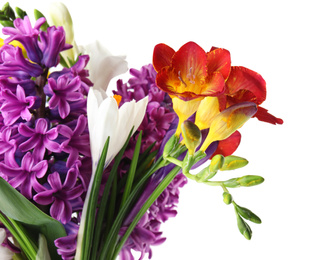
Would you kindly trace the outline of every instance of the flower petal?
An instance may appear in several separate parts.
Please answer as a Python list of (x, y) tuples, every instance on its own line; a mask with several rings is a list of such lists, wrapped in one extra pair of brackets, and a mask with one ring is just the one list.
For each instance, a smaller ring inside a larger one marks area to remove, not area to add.
[(238, 129), (247, 121), (257, 112), (257, 107), (255, 103), (251, 102), (243, 102), (238, 104), (237, 104), (230, 107), (218, 114), (218, 115), (214, 120), (211, 125), (208, 135), (202, 146), (199, 150), (205, 151), (209, 145), (213, 142), (219, 140), (217, 141), (223, 140), (227, 138)]
[(259, 120), (265, 122), (267, 122), (273, 124), (283, 124), (283, 120), (274, 116), (269, 113), (268, 114), (268, 110), (259, 106), (258, 105), (258, 110), (256, 114), (253, 116), (255, 117)]
[(219, 141), (218, 146), (214, 153), (213, 153), (211, 157), (212, 159), (215, 155), (220, 154), (224, 156), (225, 157), (230, 155), (233, 154), (238, 147), (240, 143), (241, 139), (241, 135), (239, 131), (237, 131), (227, 138), (223, 140)]
[(208, 74), (218, 71), (221, 73), (225, 80), (227, 79), (230, 73), (231, 69), (231, 61), (230, 52), (227, 50), (222, 48), (218, 48), (212, 47), (211, 51), (207, 54), (207, 64)]
[(175, 53), (175, 52), (172, 48), (165, 44), (161, 44), (163, 43), (156, 45), (153, 52), (153, 65), (156, 71), (158, 71), (162, 69), (163, 67), (170, 66), (172, 61), (172, 58)]
[(258, 105), (262, 103), (266, 98), (266, 83), (260, 74), (257, 73), (244, 67), (236, 66), (232, 66), (230, 74), (228, 79), (226, 82), (227, 90), (227, 94), (237, 101), (236, 103), (247, 101), (256, 103)]

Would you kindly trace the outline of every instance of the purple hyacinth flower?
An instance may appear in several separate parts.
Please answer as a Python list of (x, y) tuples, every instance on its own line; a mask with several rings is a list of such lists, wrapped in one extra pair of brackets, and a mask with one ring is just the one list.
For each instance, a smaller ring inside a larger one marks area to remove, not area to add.
[(62, 184), (60, 176), (58, 172), (54, 172), (48, 176), (48, 182), (50, 187), (46, 190), (38, 193), (33, 199), (38, 203), (42, 205), (47, 205), (52, 204), (50, 208), (50, 215), (54, 218), (60, 221), (64, 224), (68, 223), (71, 219), (72, 215), (72, 204), (71, 204), (73, 200), (79, 198), (84, 191), (82, 185), (80, 184), (76, 186), (78, 174), (77, 170), (73, 166), (68, 172), (65, 179), (64, 183)]
[(48, 27), (46, 32), (41, 31), (40, 34), (40, 40), (39, 45), (43, 53), (43, 57), (41, 63), (45, 65), (48, 68), (57, 66), (61, 58), (59, 56), (60, 52), (68, 49), (72, 47), (70, 44), (66, 44), (65, 39), (65, 32), (63, 28), (64, 27), (59, 27), (51, 26), (53, 27)]
[(72, 79), (78, 76), (81, 80), (81, 93), (85, 95), (87, 95), (89, 90), (89, 87), (93, 86), (93, 84), (89, 79), (89, 74), (88, 70), (84, 70), (89, 61), (89, 56), (87, 55), (81, 55), (80, 57), (79, 55), (77, 62), (70, 68), (63, 68), (63, 70), (62, 71), (54, 72), (49, 75), (49, 78), (58, 79), (60, 76), (65, 75)]
[(43, 73), (43, 69), (37, 64), (29, 62), (28, 60), (24, 58), (22, 51), (19, 47), (15, 47), (11, 45), (4, 45), (0, 50), (0, 75), (2, 75), (10, 77), (14, 77), (24, 79), (28, 79), (32, 77), (37, 77)]
[(60, 152), (60, 145), (56, 142), (52, 141), (57, 138), (58, 134), (57, 128), (53, 128), (48, 131), (48, 123), (46, 119), (42, 118), (36, 120), (35, 129), (31, 128), (23, 123), (19, 123), (18, 130), (20, 134), (28, 138), (27, 140), (19, 145), (19, 149), (23, 152), (29, 151), (34, 148), (33, 155), (37, 160), (41, 160), (44, 156), (46, 149), (52, 152)]
[(69, 154), (69, 156), (66, 163), (67, 167), (71, 167), (75, 161), (79, 158), (80, 153), (86, 156), (91, 156), (90, 152), (89, 141), (89, 135), (85, 133), (87, 125), (87, 119), (84, 115), (80, 115), (73, 131), (69, 126), (63, 124), (58, 126), (58, 132), (62, 135), (68, 139), (61, 143), (61, 150)]
[(26, 97), (27, 96), (36, 96), (36, 88), (35, 81), (28, 79), (22, 80), (15, 78), (0, 77), (0, 90), (2, 90), (2, 91), (6, 89), (10, 90), (12, 93), (16, 93), (17, 85), (19, 85), (24, 89)]
[(22, 159), (21, 166), (16, 165), (16, 167), (7, 165), (3, 163), (0, 163), (0, 171), (7, 175), (9, 178), (9, 183), (15, 188), (20, 187), (21, 194), (25, 196), (26, 198), (31, 199), (32, 197), (32, 188), (38, 192), (43, 190), (43, 186), (37, 181), (37, 178), (42, 178), (47, 171), (48, 165), (46, 160), (38, 161), (40, 162), (34, 160), (30, 152), (28, 152)]
[(15, 94), (8, 90), (3, 90), (0, 95), (0, 96), (4, 101), (0, 109), (3, 116), (5, 125), (11, 125), (16, 122), (20, 117), (28, 122), (31, 118), (31, 112), (28, 110), (33, 107), (37, 97), (33, 96), (26, 97), (24, 89), (19, 85), (17, 85), (16, 93)]
[(65, 260), (73, 260), (75, 256), (76, 249), (77, 243), (77, 234), (73, 234), (63, 237), (59, 238), (54, 241), (55, 246), (58, 248), (57, 251), (60, 256), (61, 254), (62, 259)]
[(78, 92), (81, 86), (81, 82), (79, 77), (76, 77), (71, 80), (68, 76), (65, 75), (58, 77), (57, 82), (55, 79), (51, 78), (48, 79), (48, 84), (45, 90), (52, 96), (49, 101), (49, 108), (52, 109), (58, 107), (59, 114), (62, 119), (66, 118), (70, 112), (70, 103), (68, 102), (78, 101), (84, 97), (82, 93)]
[(43, 55), (41, 50), (38, 45), (39, 30), (41, 25), (47, 20), (43, 17), (37, 20), (33, 29), (29, 19), (26, 15), (24, 19), (18, 18), (14, 21), (15, 28), (9, 27), (4, 27), (2, 30), (3, 34), (10, 35), (4, 42), (9, 43), (14, 40), (18, 41), (23, 45), (26, 50), (29, 59), (36, 63), (40, 63)]

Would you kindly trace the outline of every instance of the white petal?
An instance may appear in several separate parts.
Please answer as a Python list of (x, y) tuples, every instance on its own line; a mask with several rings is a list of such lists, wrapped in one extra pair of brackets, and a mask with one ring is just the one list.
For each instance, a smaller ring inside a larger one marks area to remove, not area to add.
[(114, 77), (126, 72), (128, 69), (127, 63), (124, 56), (113, 56), (100, 42), (96, 41), (86, 46), (80, 46), (80, 50), (84, 53), (89, 55), (90, 59), (89, 63), (87, 67), (89, 69), (90, 79), (94, 84), (94, 89), (101, 89), (105, 92), (111, 79)]
[(6, 237), (6, 233), (5, 229), (1, 228), (0, 231), (0, 259), (3, 260), (11, 260), (13, 256), (14, 255), (12, 251), (5, 247), (1, 246), (1, 245)]

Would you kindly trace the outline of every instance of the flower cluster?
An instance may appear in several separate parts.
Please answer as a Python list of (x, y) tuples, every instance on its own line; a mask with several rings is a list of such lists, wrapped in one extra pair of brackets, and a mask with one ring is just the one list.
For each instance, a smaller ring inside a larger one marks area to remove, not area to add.
[[(60, 61), (60, 52), (72, 47), (65, 42), (65, 33), (62, 27), (51, 26), (44, 31), (40, 29), (45, 22), (44, 18), (37, 19), (34, 28), (26, 15), (24, 19), (18, 18), (14, 21), (14, 27), (3, 27), (3, 34), (8, 35), (0, 49), (0, 164), (0, 175), (22, 194), (67, 227), (68, 234), (76, 235), (78, 227), (72, 218), (73, 212), (80, 212), (83, 206), (83, 199), (88, 184), (80, 170), (88, 167), (90, 158), (89, 138), (86, 113), (86, 96), (92, 84), (88, 79), (88, 73), (85, 69), (89, 59), (86, 55), (80, 57), (73, 67), (50, 73), (50, 69), (57, 66)], [(16, 44), (11, 44), (14, 40)]]

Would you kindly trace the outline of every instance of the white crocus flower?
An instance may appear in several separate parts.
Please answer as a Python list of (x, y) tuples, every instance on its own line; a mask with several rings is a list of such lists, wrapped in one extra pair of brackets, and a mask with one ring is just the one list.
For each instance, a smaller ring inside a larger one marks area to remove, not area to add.
[(94, 84), (94, 89), (99, 90), (104, 98), (106, 98), (104, 94), (106, 91), (110, 81), (114, 77), (124, 73), (128, 71), (128, 65), (125, 60), (125, 56), (113, 56), (98, 40), (92, 43), (85, 46), (78, 46), (80, 52), (86, 54), (90, 55), (90, 60), (86, 68), (89, 70), (90, 79)]
[(91, 188), (94, 180), (94, 176), (98, 161), (102, 152), (105, 141), (110, 136), (109, 146), (105, 163), (105, 167), (111, 162), (121, 149), (126, 141), (131, 129), (134, 127), (133, 133), (137, 130), (143, 119), (145, 114), (148, 101), (148, 97), (147, 96), (138, 102), (132, 101), (125, 103), (119, 108), (115, 99), (96, 89), (91, 88), (88, 93), (87, 106), (88, 122), (92, 159), (93, 163), (92, 164), (93, 169), (88, 191), (86, 197), (84, 205), (78, 234), (77, 247), (75, 259), (80, 259), (81, 247), (85, 224), (85, 216), (88, 204)]
[(49, 10), (48, 21), (49, 25), (61, 26), (63, 27), (65, 31), (66, 43), (73, 45), (74, 47), (65, 51), (61, 52), (62, 57), (64, 58), (68, 65), (68, 58), (72, 61), (74, 61), (77, 55), (78, 55), (76, 45), (74, 38), (74, 34), (73, 23), (71, 16), (68, 9), (63, 3), (59, 2), (54, 2), (49, 5)]
[(0, 259), (3, 260), (9, 260), (13, 259), (13, 257), (14, 253), (12, 251), (5, 247), (1, 246), (1, 245), (5, 239), (6, 237), (6, 233), (5, 229), (1, 228), (0, 229)]

